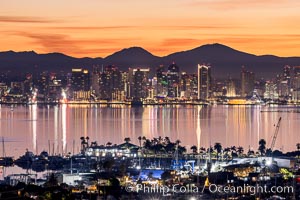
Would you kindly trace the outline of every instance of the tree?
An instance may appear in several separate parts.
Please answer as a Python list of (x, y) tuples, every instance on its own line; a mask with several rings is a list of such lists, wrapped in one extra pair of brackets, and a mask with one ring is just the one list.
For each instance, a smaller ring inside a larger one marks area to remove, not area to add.
[(296, 145), (297, 149), (298, 153), (297, 151), (298, 157), (299, 159), (300, 154), (299, 156), (300, 152), (300, 143), (297, 143)]
[(239, 146), (237, 149), (238, 155), (241, 156), (242, 155), (244, 151), (243, 147)]
[(113, 144), (111, 142), (107, 142), (106, 146), (111, 146)]
[(197, 154), (197, 146), (193, 145), (194, 146), (191, 146), (190, 150), (191, 149), (193, 154)]
[(89, 145), (89, 139), (90, 139), (87, 135), (86, 140), (86, 144), (88, 148)]
[(271, 156), (272, 155), (272, 151), (271, 148), (267, 148), (266, 150), (266, 154), (267, 156)]
[(140, 135), (138, 138), (140, 147), (141, 147), (141, 143), (142, 137)]
[(265, 154), (266, 150), (266, 141), (264, 139), (260, 139), (259, 142), (259, 146), (258, 150), (259, 150), (261, 156)]
[(170, 138), (166, 136), (164, 139), (165, 144), (169, 144), (170, 142)]
[(86, 141), (84, 137), (80, 137), (81, 143), (81, 151), (84, 152), (85, 151), (85, 147)]
[(128, 137), (127, 137), (123, 140), (127, 143), (128, 143), (132, 140)]
[(222, 150), (222, 146), (221, 143), (215, 143), (214, 148), (217, 152), (217, 161), (219, 157), (219, 153), (220, 154)]
[(232, 148), (226, 147), (228, 148), (224, 148), (224, 151), (223, 149), (225, 159), (228, 159), (229, 157), (229, 153), (231, 149)]

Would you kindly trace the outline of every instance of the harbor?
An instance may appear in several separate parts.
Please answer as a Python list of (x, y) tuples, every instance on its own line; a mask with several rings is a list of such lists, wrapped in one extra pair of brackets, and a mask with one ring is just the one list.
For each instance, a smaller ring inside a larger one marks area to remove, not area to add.
[[(148, 139), (144, 137), (139, 137), (140, 145), (130, 144), (130, 138), (125, 138), (124, 143), (117, 145), (108, 144), (99, 146), (96, 141), (89, 141), (89, 137), (81, 137), (81, 151), (75, 154), (57, 155), (50, 155), (44, 151), (37, 155), (29, 151), (9, 164), (3, 164), (1, 169), (4, 179), (1, 183), (1, 187), (9, 187), (20, 192), (17, 196), (22, 196), (29, 187), (35, 187), (40, 189), (25, 193), (34, 196), (43, 195), (38, 192), (54, 186), (68, 191), (68, 195), (79, 199), (78, 194), (94, 199), (105, 199), (109, 196), (114, 199), (126, 198), (138, 199), (142, 196), (150, 195), (148, 189), (145, 193), (143, 186), (151, 189), (151, 193), (164, 198), (171, 196), (178, 198), (182, 196), (199, 196), (210, 199), (220, 199), (224, 198), (245, 199), (245, 194), (249, 199), (260, 198), (270, 198), (276, 196), (284, 198), (295, 199), (299, 198), (300, 174), (300, 165), (299, 161), (300, 151), (279, 154), (278, 150), (273, 151), (267, 148), (263, 140), (259, 141), (260, 147), (257, 152), (251, 151), (246, 152), (242, 147), (223, 148), (221, 144), (217, 143), (207, 149), (194, 146), (189, 150), (182, 146), (180, 141), (171, 141), (168, 137)], [(273, 186), (284, 186), (291, 191), (284, 193), (259, 193), (243, 190), (227, 193), (214, 193), (208, 190), (211, 184), (222, 187), (229, 186), (238, 188), (246, 185), (247, 188), (257, 186), (266, 187), (270, 190)], [(5, 174), (5, 168), (17, 166), (26, 170), (25, 174)], [(157, 187), (168, 188), (167, 192), (158, 190)], [(180, 188), (190, 188), (188, 192), (181, 192)]]

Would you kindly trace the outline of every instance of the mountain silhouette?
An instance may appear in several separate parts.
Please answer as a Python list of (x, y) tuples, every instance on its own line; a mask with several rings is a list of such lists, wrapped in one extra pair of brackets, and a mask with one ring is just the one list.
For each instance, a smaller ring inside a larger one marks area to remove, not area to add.
[(83, 58), (76, 58), (60, 53), (37, 54), (36, 52), (32, 51), (18, 52), (10, 51), (0, 52), (0, 68), (2, 72), (6, 71), (29, 72), (38, 72), (47, 71), (60, 72), (58, 71), (70, 72), (72, 68), (81, 67), (91, 69), (92, 66), (96, 65), (100, 66), (113, 65), (117, 66), (121, 70), (125, 71), (130, 67), (150, 67), (154, 73), (155, 68), (162, 64), (167, 66), (173, 62), (175, 62), (180, 68), (180, 70), (190, 73), (197, 73), (197, 64), (202, 64), (204, 63), (212, 65), (212, 72), (214, 77), (224, 78), (229, 76), (238, 78), (243, 65), (247, 67), (245, 68), (256, 73), (256, 77), (265, 77), (270, 78), (281, 72), (284, 65), (296, 66), (300, 66), (300, 57), (281, 57), (270, 55), (261, 55), (259, 56), (236, 50), (227, 46), (220, 44), (208, 44), (190, 50), (173, 53), (169, 55), (161, 57), (156, 56), (141, 47), (132, 47), (123, 49), (104, 58), (91, 58), (87, 57)]

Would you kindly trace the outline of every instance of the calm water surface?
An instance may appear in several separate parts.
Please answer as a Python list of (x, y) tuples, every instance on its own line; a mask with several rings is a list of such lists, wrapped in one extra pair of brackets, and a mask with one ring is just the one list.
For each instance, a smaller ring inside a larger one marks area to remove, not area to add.
[[(26, 149), (38, 153), (44, 150), (58, 154), (75, 151), (76, 154), (80, 150), (80, 136), (89, 136), (91, 141), (96, 141), (100, 144), (105, 144), (109, 142), (118, 144), (123, 142), (125, 137), (130, 137), (133, 143), (138, 144), (138, 137), (143, 136), (150, 138), (161, 136), (163, 137), (167, 136), (174, 140), (179, 139), (189, 150), (192, 145), (207, 147), (217, 142), (221, 143), (223, 147), (232, 146), (243, 146), (246, 150), (250, 149), (257, 150), (259, 139), (264, 138), (269, 146), (275, 130), (275, 125), (280, 117), (282, 117), (281, 125), (276, 143), (275, 148), (285, 151), (291, 151), (296, 149), (296, 143), (300, 142), (300, 112), (300, 108), (294, 107), (237, 106), (212, 106), (208, 107), (196, 106), (154, 106), (140, 107), (116, 106), (82, 105), (40, 106), (35, 105), (27, 106), (17, 106), (12, 111), (11, 106), (1, 105), (0, 110), (0, 135), (4, 137), (5, 143), (5, 152), (7, 156), (13, 156), (17, 158), (24, 153)], [(2, 156), (3, 149), (1, 146), (0, 151), (0, 156)], [(262, 111), (282, 111), (280, 112), (260, 112)]]

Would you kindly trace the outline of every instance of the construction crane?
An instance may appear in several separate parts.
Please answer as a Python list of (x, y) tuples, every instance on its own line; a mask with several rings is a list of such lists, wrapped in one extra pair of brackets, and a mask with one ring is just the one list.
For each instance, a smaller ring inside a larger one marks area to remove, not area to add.
[(276, 127), (275, 132), (272, 139), (271, 147), (270, 148), (272, 152), (273, 150), (273, 149), (275, 145), (275, 144), (279, 131), (281, 121), (281, 117), (280, 117), (277, 123)]

